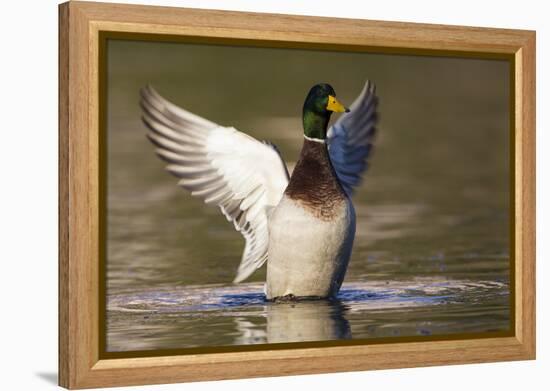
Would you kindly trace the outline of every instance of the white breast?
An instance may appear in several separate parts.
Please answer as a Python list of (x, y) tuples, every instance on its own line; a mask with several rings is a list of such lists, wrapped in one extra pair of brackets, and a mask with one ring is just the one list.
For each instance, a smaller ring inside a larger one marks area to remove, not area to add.
[(268, 299), (289, 295), (300, 296), (328, 297), (336, 295), (342, 283), (351, 253), (355, 231), (355, 215), (353, 207), (348, 197), (338, 206), (334, 218), (328, 221), (323, 220), (316, 217), (297, 201), (284, 197), (274, 210), (269, 220), (269, 242), (266, 294)]

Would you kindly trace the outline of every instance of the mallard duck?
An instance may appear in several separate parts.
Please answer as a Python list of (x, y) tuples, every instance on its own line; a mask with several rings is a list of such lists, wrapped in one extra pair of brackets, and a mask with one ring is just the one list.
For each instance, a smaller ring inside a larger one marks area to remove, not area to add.
[[(304, 141), (298, 162), (290, 176), (280, 153), (272, 143), (259, 141), (232, 127), (221, 126), (179, 107), (165, 99), (149, 85), (141, 90), (142, 119), (149, 130), (147, 136), (155, 147), (156, 154), (168, 163), (165, 169), (180, 179), (177, 184), (203, 200), (206, 204), (218, 206), (223, 214), (245, 238), (245, 248), (233, 283), (242, 282), (267, 261), (266, 296), (268, 300), (291, 298), (327, 298), (336, 296), (342, 284), (351, 253), (355, 234), (355, 214), (351, 198), (353, 189), (359, 184), (370, 154), (377, 121), (377, 99), (374, 85), (367, 81), (358, 97), (347, 110), (336, 98), (336, 93), (330, 85), (322, 83), (313, 86), (307, 95), (303, 108)], [(329, 118), (333, 112), (344, 113), (328, 130)]]

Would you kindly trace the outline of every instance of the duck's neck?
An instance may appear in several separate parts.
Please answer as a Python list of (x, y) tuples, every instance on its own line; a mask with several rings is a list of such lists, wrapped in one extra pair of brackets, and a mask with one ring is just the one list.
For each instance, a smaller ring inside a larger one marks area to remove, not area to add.
[(312, 139), (324, 140), (326, 137), (327, 129), (330, 118), (330, 114), (321, 114), (310, 110), (304, 109), (303, 114), (303, 121), (304, 135)]
[(327, 144), (325, 139), (314, 138), (309, 136), (304, 135), (304, 139), (302, 148), (299, 160), (296, 166), (297, 169), (301, 164), (313, 164), (309, 161), (315, 161), (320, 165), (332, 167), (330, 161)]

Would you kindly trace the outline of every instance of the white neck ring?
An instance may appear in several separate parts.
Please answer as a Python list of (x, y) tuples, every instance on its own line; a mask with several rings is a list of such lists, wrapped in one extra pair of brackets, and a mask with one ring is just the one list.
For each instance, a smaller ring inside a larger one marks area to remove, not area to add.
[(323, 139), (321, 139), (309, 137), (308, 136), (304, 134), (304, 138), (310, 141), (316, 142), (319, 143), (325, 144), (325, 140)]

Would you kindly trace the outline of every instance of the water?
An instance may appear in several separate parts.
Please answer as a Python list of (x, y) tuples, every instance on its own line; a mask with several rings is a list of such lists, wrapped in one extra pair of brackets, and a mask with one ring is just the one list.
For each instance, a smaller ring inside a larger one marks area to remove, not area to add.
[[(109, 43), (108, 115), (107, 318), (107, 351), (125, 351), (288, 342), (508, 331), (510, 322), (509, 269), (510, 264), (508, 87), (508, 63), (498, 61), (265, 49), (215, 47), (116, 41)], [(255, 137), (275, 142), (292, 170), (302, 144), (300, 110), (308, 87), (319, 81), (330, 81), (342, 102), (350, 103), (367, 76), (376, 82), (380, 98), (381, 123), (375, 153), (365, 180), (354, 196), (357, 219), (357, 233), (350, 266), (338, 300), (274, 304), (263, 301), (264, 267), (244, 284), (231, 285), (245, 241), (215, 208), (209, 208), (179, 189), (153, 153), (139, 119), (138, 88), (150, 82), (169, 99), (216, 122), (237, 127)]]
[(176, 346), (195, 347), (317, 341), (341, 339), (368, 339), (380, 337), (421, 336), (507, 330), (509, 321), (507, 308), (508, 298), (508, 285), (502, 282), (488, 281), (448, 280), (436, 278), (405, 281), (374, 281), (370, 283), (345, 283), (336, 300), (320, 300), (274, 303), (266, 301), (263, 292), (263, 284), (249, 283), (237, 286), (210, 285), (173, 288), (158, 288), (110, 296), (108, 305), (109, 333), (108, 344), (111, 351), (171, 349)]

